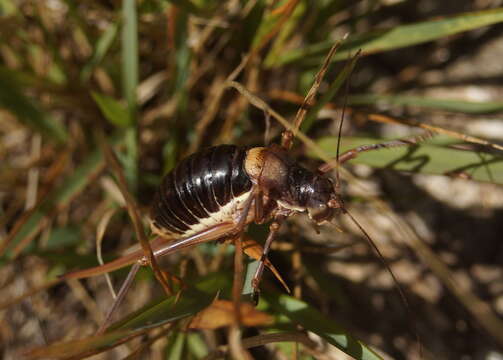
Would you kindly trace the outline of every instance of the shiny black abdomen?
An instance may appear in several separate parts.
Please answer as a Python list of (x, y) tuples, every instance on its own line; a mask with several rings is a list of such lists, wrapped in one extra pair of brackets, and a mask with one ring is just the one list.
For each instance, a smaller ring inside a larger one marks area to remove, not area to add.
[(252, 184), (244, 168), (247, 149), (231, 145), (220, 145), (195, 153), (181, 161), (173, 170), (164, 177), (152, 203), (151, 218), (157, 228), (164, 228), (167, 232), (181, 235), (190, 230), (192, 225), (199, 223), (201, 219), (209, 217), (234, 198), (250, 190)]

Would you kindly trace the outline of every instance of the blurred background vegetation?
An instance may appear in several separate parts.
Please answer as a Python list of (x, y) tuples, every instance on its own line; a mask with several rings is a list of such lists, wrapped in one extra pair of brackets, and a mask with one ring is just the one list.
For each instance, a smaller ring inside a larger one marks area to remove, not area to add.
[[(266, 274), (264, 298), (259, 308), (274, 317), (273, 325), (244, 329), (244, 337), (302, 328), (310, 331), (314, 344), (275, 343), (252, 353), (256, 359), (277, 358), (340, 359), (346, 356), (327, 343), (337, 346), (355, 358), (379, 358), (374, 352), (345, 346), (346, 331), (386, 358), (419, 359), (418, 334), (425, 359), (503, 359), (503, 242), (503, 167), (501, 147), (503, 140), (503, 10), (501, 0), (451, 1), (364, 0), (280, 1), (145, 0), (139, 1), (0, 0), (0, 304), (46, 283), (59, 274), (97, 264), (96, 247), (110, 260), (137, 242), (124, 203), (98, 142), (101, 132), (116, 149), (131, 190), (145, 215), (160, 178), (184, 156), (212, 144), (262, 145), (267, 135), (276, 143), (283, 127), (225, 83), (245, 56), (250, 56), (237, 80), (291, 121), (330, 47), (348, 33), (321, 86), (318, 105), (309, 112), (303, 131), (333, 157), (346, 87), (341, 85), (349, 74), (348, 58), (362, 48), (362, 55), (352, 72), (342, 141), (344, 148), (430, 130), (442, 134), (416, 148), (377, 151), (345, 165), (343, 190), (347, 205), (374, 239), (395, 272), (409, 299), (410, 318), (387, 273), (363, 241), (362, 234), (343, 216), (337, 220), (338, 234), (331, 225), (316, 229), (300, 216), (288, 222), (270, 257), (293, 291), (292, 296), (283, 295), (273, 276)], [(21, 301), (0, 313), (0, 348), (4, 359), (16, 359), (30, 348), (92, 336), (112, 301), (105, 279), (101, 277), (60, 284)], [(138, 358), (201, 359), (226, 342), (225, 330), (185, 331), (187, 324), (171, 313), (155, 310), (152, 317), (141, 310), (133, 325), (119, 327), (123, 333), (52, 350), (51, 357), (72, 356), (98, 349), (108, 350), (94, 358), (123, 359), (131, 353)], [(196, 304), (182, 301), (184, 318), (202, 309), (220, 288), (227, 299), (233, 271), (233, 249), (209, 244), (164, 260), (163, 266), (199, 288)], [(123, 317), (164, 294), (148, 269), (144, 270), (117, 315)], [(309, 148), (298, 141), (291, 154), (311, 169), (320, 163)], [(263, 241), (267, 227), (252, 227), (248, 233), (259, 242)], [(128, 337), (134, 337), (127, 345), (106, 349)], [(115, 285), (124, 278), (125, 271), (112, 276)]]

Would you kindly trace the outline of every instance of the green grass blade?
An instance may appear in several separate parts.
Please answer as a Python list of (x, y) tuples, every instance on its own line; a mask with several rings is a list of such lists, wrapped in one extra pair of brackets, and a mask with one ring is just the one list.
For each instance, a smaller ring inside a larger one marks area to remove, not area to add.
[(216, 293), (229, 286), (230, 282), (229, 278), (226, 274), (220, 273), (213, 273), (198, 280), (191, 288), (184, 290), (178, 300), (176, 295), (160, 301), (155, 301), (151, 303), (122, 320), (117, 322), (110, 326), (109, 331), (122, 330), (127, 330), (134, 331), (159, 326), (166, 323), (193, 315), (210, 305), (214, 298)]
[(138, 86), (139, 78), (138, 61), (138, 46), (137, 17), (136, 4), (135, 0), (124, 0), (123, 5), (122, 51), (122, 69), (123, 95), (127, 102), (131, 121), (129, 129), (126, 132), (126, 152), (125, 156), (121, 158), (124, 168), (125, 174), (132, 191), (134, 192), (137, 186), (137, 182), (138, 176), (137, 171), (138, 149), (137, 131), (136, 127), (137, 109), (137, 105), (136, 90)]
[(0, 68), (0, 107), (6, 109), (16, 116), (19, 121), (34, 129), (53, 141), (66, 142), (68, 135), (64, 127), (59, 124), (50, 116), (42, 111), (36, 101), (25, 96), (15, 77), (11, 75), (9, 70), (5, 68)]
[(267, 67), (273, 65), (277, 57), (284, 51), (284, 47), (286, 43), (292, 34), (299, 28), (299, 24), (302, 20), (302, 18), (305, 14), (307, 8), (307, 4), (303, 2), (299, 2), (291, 15), (282, 26), (280, 31), (273, 41), (274, 41), (264, 61), (264, 65)]
[(186, 333), (182, 332), (175, 332), (177, 333), (172, 333), (169, 339), (168, 343), (166, 347), (166, 354), (169, 354), (169, 360), (180, 360), (184, 359), (183, 354), (184, 356), (184, 347), (187, 337)]
[(118, 28), (118, 23), (114, 23), (110, 25), (98, 39), (92, 56), (88, 63), (83, 67), (81, 74), (81, 79), (84, 83), (88, 80), (96, 66), (101, 62), (109, 50), (117, 36)]
[(4, 17), (13, 16), (18, 12), (18, 6), (11, 0), (1, 0), (0, 3), (0, 12)]
[(337, 93), (341, 86), (351, 73), (352, 72), (357, 59), (353, 57), (346, 65), (343, 69), (338, 75), (336, 79), (331, 83), (329, 88), (321, 98), (309, 111), (301, 127), (302, 132), (307, 132), (310, 128), (314, 122), (320, 110), (329, 102), (330, 102)]
[(216, 293), (209, 294), (195, 289), (183, 290), (181, 297), (176, 302), (176, 296), (149, 304), (145, 307), (129, 316), (125, 319), (111, 326), (110, 330), (127, 330), (134, 331), (142, 329), (155, 327), (180, 319), (193, 315), (210, 305), (213, 300)]
[(123, 331), (117, 331), (102, 335), (94, 336), (80, 340), (75, 340), (61, 343), (57, 343), (44, 347), (33, 349), (24, 354), (26, 359), (57, 359), (68, 358), (89, 352), (98, 350), (105, 351), (111, 347), (122, 339), (127, 336), (127, 332)]
[[(271, 11), (265, 12), (261, 18), (257, 29), (252, 41), (251, 48), (256, 50), (258, 47), (263, 45), (264, 41), (267, 41), (268, 39), (274, 31), (277, 31), (276, 27), (282, 22), (285, 21), (285, 15), (286, 15), (283, 11), (279, 12), (279, 13), (271, 9)], [(284, 8), (289, 5), (287, 4), (293, 2), (290, 0), (284, 0), (275, 3), (275, 9)], [(281, 29), (286, 29), (286, 25), (284, 22)]]
[(173, 18), (176, 26), (174, 35), (175, 51), (173, 55), (174, 61), (176, 65), (174, 68), (175, 74), (174, 73), (172, 88), (173, 94), (180, 94), (180, 99), (178, 107), (178, 111), (182, 113), (187, 110), (187, 105), (189, 101), (186, 87), (186, 83), (190, 75), (190, 61), (192, 54), (189, 44), (189, 13), (184, 10), (178, 12)]
[(128, 127), (132, 125), (132, 120), (131, 115), (127, 108), (118, 101), (111, 97), (101, 94), (92, 91), (92, 96), (95, 101), (99, 107), (105, 118), (110, 121), (114, 125), (121, 127)]
[[(465, 13), (454, 16), (399, 26), (389, 29), (377, 30), (364, 34), (349, 37), (334, 57), (334, 60), (341, 60), (347, 58), (349, 54), (354, 53), (357, 49), (362, 49), (364, 55), (387, 51), (404, 47), (411, 46), (431, 41), (455, 34), (498, 23), (503, 21), (503, 8), (498, 8), (484, 11)], [(322, 57), (329, 49), (332, 45), (334, 41), (325, 41), (287, 52), (276, 60), (274, 67), (301, 60), (318, 64), (322, 61)]]
[(214, 273), (198, 280), (192, 287), (183, 291), (179, 298), (175, 295), (168, 298), (155, 301), (112, 325), (104, 334), (83, 339), (50, 345), (33, 351), (29, 354), (31, 358), (39, 358), (54, 357), (59, 358), (80, 355), (91, 352), (93, 353), (105, 351), (120, 342), (132, 336), (143, 333), (149, 329), (196, 314), (211, 304), (216, 294), (222, 289), (228, 287), (230, 280), (226, 273)]
[[(425, 143), (420, 146), (386, 149), (362, 153), (350, 162), (365, 164), (377, 168), (385, 168), (416, 173), (441, 175), (454, 174), (462, 174), (474, 180), (499, 184), (503, 184), (503, 156), (480, 152), (441, 147)], [(371, 144), (383, 142), (383, 139), (350, 137), (343, 137), (341, 147), (341, 153), (348, 150), (364, 144)], [(327, 137), (321, 139), (316, 143), (331, 156), (336, 156), (337, 137)]]
[(139, 78), (138, 71), (138, 42), (136, 5), (134, 0), (124, 0), (123, 5), (123, 16), (122, 39), (122, 69), (123, 91), (124, 97), (127, 101), (129, 108), (132, 113), (136, 111), (136, 89), (138, 85)]
[(66, 225), (51, 230), (50, 235), (43, 249), (47, 251), (54, 250), (60, 250), (66, 247), (73, 246), (79, 243), (81, 239), (81, 232), (80, 227), (73, 225)]
[(284, 315), (293, 322), (299, 324), (306, 329), (313, 332), (321, 337), (347, 354), (359, 360), (376, 360), (382, 358), (364, 344), (350, 335), (339, 325), (306, 303), (302, 301), (287, 295), (273, 295), (265, 293), (264, 297), (269, 304), (275, 311)]
[(418, 96), (398, 95), (391, 95), (364, 94), (360, 95), (353, 95), (348, 98), (348, 104), (353, 105), (369, 105), (382, 104), (400, 106), (415, 106), (434, 109), (471, 114), (485, 114), (503, 111), (503, 102), (477, 102), (458, 100), (430, 98)]
[(196, 359), (202, 359), (206, 356), (207, 356), (209, 352), (208, 347), (201, 335), (202, 334), (196, 333), (189, 333), (187, 336), (187, 347), (189, 352), (194, 355)]

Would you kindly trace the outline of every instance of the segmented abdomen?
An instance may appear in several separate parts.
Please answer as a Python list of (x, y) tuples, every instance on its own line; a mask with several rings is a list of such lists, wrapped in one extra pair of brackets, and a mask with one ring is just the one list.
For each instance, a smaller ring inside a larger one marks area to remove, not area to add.
[(244, 163), (246, 156), (246, 149), (231, 145), (220, 145), (195, 153), (181, 161), (172, 171), (165, 176), (155, 196), (151, 210), (152, 226), (154, 231), (163, 235), (178, 238), (189, 236), (221, 222), (230, 221), (237, 205), (242, 202), (251, 189), (252, 184), (244, 168)]

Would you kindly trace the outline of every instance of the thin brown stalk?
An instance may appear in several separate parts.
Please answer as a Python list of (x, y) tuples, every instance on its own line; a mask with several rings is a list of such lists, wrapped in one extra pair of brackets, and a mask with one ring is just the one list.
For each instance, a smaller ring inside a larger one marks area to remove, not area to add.
[(487, 140), (476, 137), (451, 130), (445, 129), (437, 126), (421, 123), (420, 122), (403, 119), (400, 119), (388, 116), (379, 114), (368, 114), (368, 119), (374, 121), (384, 123), (399, 124), (403, 124), (420, 128), (438, 133), (443, 134), (459, 139), (463, 141), (485, 146), (502, 151), (503, 151), (503, 146), (487, 141)]
[(156, 260), (144, 231), (135, 200), (127, 189), (127, 183), (123, 172), (118, 160), (107, 142), (102, 137), (101, 141), (101, 145), (104, 151), (108, 163), (116, 175), (118, 182), (119, 188), (126, 201), (127, 210), (133, 224), (136, 236), (140, 242), (146, 258), (147, 258), (152, 268), (157, 279), (158, 279), (167, 295), (170, 296), (174, 293), (171, 288), (159, 267)]
[(231, 353), (234, 359), (246, 359), (250, 357), (244, 349), (242, 345), (241, 332), (241, 325), (242, 321), (241, 316), (241, 294), (243, 274), (243, 264), (242, 241), (241, 235), (234, 239), (235, 248), (234, 261), (234, 267), (232, 295), (235, 319), (234, 324), (229, 328), (228, 341)]
[[(380, 123), (395, 124), (411, 126), (420, 128), (440, 134), (448, 135), (448, 136), (459, 139), (466, 142), (477, 144), (503, 151), (503, 146), (495, 143), (490, 142), (484, 139), (459, 132), (443, 128), (435, 125), (427, 124), (412, 120), (394, 117), (388, 115), (373, 113), (368, 113), (347, 107), (346, 109), (346, 113), (351, 114), (362, 114), (369, 120)], [(269, 98), (290, 102), (296, 104), (302, 104), (303, 100), (302, 96), (292, 92), (281, 90), (273, 90), (268, 93)], [(335, 109), (339, 107), (336, 103), (327, 103), (324, 108)]]
[[(105, 232), (110, 220), (116, 212), (116, 208), (110, 208), (105, 211), (101, 218), (96, 229), (96, 249), (98, 261), (100, 265), (104, 265), (102, 254), (102, 242)], [(107, 284), (111, 293), (112, 297), (115, 299), (117, 296), (112, 284), (112, 282), (109, 273), (105, 274)]]
[[(232, 137), (234, 134), (235, 124), (242, 115), (247, 105), (246, 99), (240, 96), (236, 100), (230, 103), (225, 113), (225, 120), (219, 135), (215, 143), (232, 143)], [(260, 68), (259, 70), (260, 60), (258, 57), (251, 57), (249, 61), (243, 78), (246, 83), (246, 87), (255, 92), (259, 86), (259, 80)]]
[(203, 138), (203, 135), (210, 124), (216, 115), (226, 87), (226, 83), (234, 80), (241, 73), (248, 63), (250, 55), (243, 57), (243, 58), (238, 66), (229, 74), (225, 80), (217, 78), (214, 82), (214, 87), (211, 91), (213, 95), (204, 116), (196, 125), (196, 132), (197, 136), (195, 141), (191, 145), (189, 152), (191, 153), (197, 150), (201, 143)]
[(228, 341), (229, 346), (228, 348), (231, 355), (232, 359), (237, 360), (254, 360), (249, 353), (243, 345), (242, 340), (242, 332), (240, 327), (236, 323), (229, 328)]
[[(242, 94), (253, 105), (265, 112), (268, 113), (280, 123), (285, 129), (293, 132), (294, 128), (284, 117), (277, 112), (264, 101), (244, 87), (243, 85), (235, 81), (229, 81), (226, 86), (234, 88)], [(321, 147), (318, 146), (315, 142), (299, 131), (296, 136), (321, 159), (326, 162), (330, 160), (330, 158)]]

